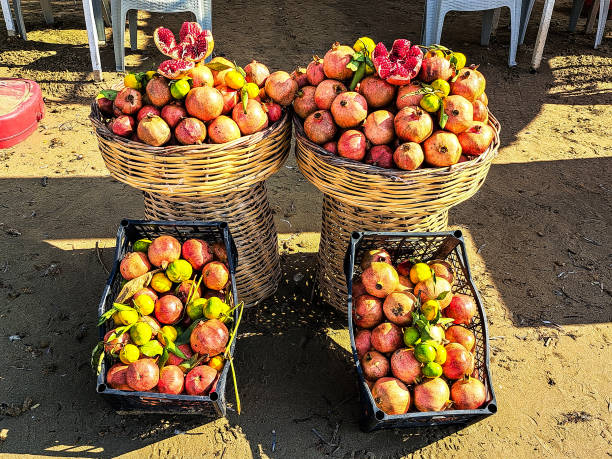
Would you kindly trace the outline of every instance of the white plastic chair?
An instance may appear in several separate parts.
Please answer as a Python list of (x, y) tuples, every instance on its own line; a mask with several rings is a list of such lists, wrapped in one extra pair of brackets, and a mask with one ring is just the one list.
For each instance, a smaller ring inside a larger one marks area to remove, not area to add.
[[(27, 36), (21, 6), (21, 0), (13, 0), (13, 6), (16, 18), (16, 26), (18, 32), (24, 40), (27, 40)], [(41, 7), (46, 23), (50, 25), (54, 23), (54, 20), (51, 8), (48, 0), (40, 0)], [(12, 18), (10, 12), (10, 8), (7, 0), (2, 0), (2, 8), (5, 18), (5, 22), (7, 26), (7, 30), (9, 30), (9, 19), (12, 26)], [(14, 35), (14, 28), (13, 33)]]
[(129, 20), (130, 44), (131, 50), (137, 50), (137, 11), (141, 10), (158, 13), (191, 12), (195, 15), (197, 21), (203, 29), (212, 30), (212, 16), (211, 0), (112, 0), (111, 2), (113, 35), (116, 69), (119, 73), (125, 71), (125, 51), (124, 44), (126, 15), (129, 13), (128, 22)]
[(521, 17), (522, 5), (530, 0), (426, 0), (426, 8), (423, 29), (423, 34), (422, 41), (427, 46), (436, 43), (440, 43), (442, 31), (445, 15), (450, 11), (485, 11), (481, 36), (481, 43), (484, 45), (488, 44), (489, 38), (494, 20), (495, 10), (501, 7), (509, 7), (511, 15), (511, 33), (509, 59), (509, 66), (516, 66), (516, 54), (519, 36)]
[(8, 0), (0, 0), (0, 4), (5, 22), (6, 27), (8, 36), (15, 36), (15, 27), (12, 18), (12, 14)]
[[(610, 6), (610, 0), (595, 0), (586, 25), (586, 33), (592, 33), (592, 31), (596, 17), (599, 16), (594, 48), (597, 49), (603, 38), (606, 23)], [(568, 29), (571, 32), (575, 32), (577, 22), (584, 4), (584, 0), (574, 0), (574, 4), (572, 10), (570, 18), (570, 23)]]

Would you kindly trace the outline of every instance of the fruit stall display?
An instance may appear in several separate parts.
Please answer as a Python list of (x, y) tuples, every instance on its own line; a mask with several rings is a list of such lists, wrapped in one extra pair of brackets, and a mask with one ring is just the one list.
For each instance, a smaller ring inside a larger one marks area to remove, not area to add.
[(98, 374), (97, 389), (119, 413), (151, 412), (201, 415), (213, 419), (226, 414), (225, 387), (229, 368), (233, 375), (238, 412), (240, 407), (232, 356), (243, 307), (238, 301), (234, 276), (237, 262), (236, 249), (226, 223), (184, 222), (156, 222), (123, 220), (119, 229), (114, 268), (106, 285), (99, 307), (100, 341), (92, 353), (92, 364)]
[(237, 274), (238, 289), (246, 304), (252, 304), (273, 293), (280, 278), (280, 268), (276, 244), (276, 235), (264, 183), (274, 173), (278, 171), (288, 156), (291, 138), (290, 105), (298, 88), (296, 81), (284, 71), (271, 72), (266, 65), (254, 60), (243, 67), (220, 55), (205, 62), (211, 55), (214, 44), (210, 31), (202, 30), (197, 23), (187, 22), (182, 25), (178, 38), (166, 27), (156, 28), (153, 39), (160, 51), (170, 58), (151, 71), (127, 74), (121, 87), (101, 91), (92, 105), (91, 119), (105, 163), (113, 178), (145, 192), (145, 218), (160, 220), (224, 220), (230, 225), (241, 259), (241, 264)]
[(472, 280), (461, 231), (440, 233), (402, 233), (356, 232), (352, 234), (347, 255), (346, 277), (349, 291), (349, 327), (354, 360), (358, 371), (362, 410), (360, 423), (362, 430), (473, 422), (496, 412), (497, 406), (489, 369), (488, 333), (485, 313), (477, 290)]
[(440, 231), (446, 228), (449, 209), (472, 196), (482, 186), (499, 146), (499, 124), (488, 109), (485, 78), (475, 65), (466, 65), (466, 56), (438, 45), (427, 48), (412, 44), (406, 39), (396, 39), (389, 51), (383, 42), (376, 44), (368, 37), (360, 37), (352, 47), (336, 43), (320, 58), (315, 56), (305, 69), (298, 69), (300, 88), (293, 103), (297, 163), (305, 177), (324, 193), (321, 238), (317, 284), (323, 299), (339, 309), (346, 311), (346, 287), (340, 267), (346, 244), (353, 229), (368, 230)]

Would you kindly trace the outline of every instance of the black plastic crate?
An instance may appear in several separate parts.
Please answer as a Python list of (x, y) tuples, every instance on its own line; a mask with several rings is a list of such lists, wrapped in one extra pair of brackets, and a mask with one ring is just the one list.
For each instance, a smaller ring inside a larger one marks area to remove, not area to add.
[[(348, 321), (353, 357), (358, 372), (361, 410), (360, 419), (361, 430), (368, 432), (379, 429), (439, 426), (447, 424), (471, 424), (497, 412), (497, 405), (490, 374), (488, 331), (486, 316), (481, 299), (472, 279), (464, 242), (461, 231), (452, 232), (421, 233), (413, 232), (352, 232), (344, 263), (348, 292)], [(475, 300), (478, 311), (469, 327), (475, 335), (476, 341), (474, 350), (475, 362), (475, 375), (487, 388), (487, 400), (482, 408), (474, 410), (448, 410), (437, 412), (411, 412), (401, 415), (388, 415), (377, 407), (366, 383), (363, 371), (356, 352), (352, 314), (352, 280), (356, 274), (361, 274), (360, 261), (365, 251), (383, 247), (390, 253), (394, 262), (412, 257), (424, 260), (441, 259), (450, 262), (455, 270), (456, 278), (453, 288), (455, 292), (471, 295)]]
[[(122, 220), (118, 229), (114, 265), (103, 292), (98, 309), (98, 317), (111, 308), (113, 303), (121, 288), (120, 262), (126, 252), (131, 251), (132, 243), (141, 238), (153, 239), (161, 235), (172, 235), (182, 243), (189, 238), (199, 238), (208, 242), (223, 241), (228, 255), (228, 265), (230, 273), (232, 307), (238, 303), (235, 276), (238, 259), (237, 250), (226, 222)], [(111, 359), (104, 359), (97, 380), (97, 390), (119, 414), (188, 414), (201, 416), (209, 421), (226, 415), (225, 388), (230, 365), (227, 359), (220, 374), (215, 391), (206, 396), (179, 395), (150, 392), (125, 391), (113, 389), (106, 385), (106, 370), (110, 367)], [(99, 329), (100, 340), (103, 340), (105, 333), (112, 328), (107, 321)], [(233, 356), (235, 345), (235, 339), (230, 350)], [(234, 324), (237, 324), (238, 308), (235, 314)]]

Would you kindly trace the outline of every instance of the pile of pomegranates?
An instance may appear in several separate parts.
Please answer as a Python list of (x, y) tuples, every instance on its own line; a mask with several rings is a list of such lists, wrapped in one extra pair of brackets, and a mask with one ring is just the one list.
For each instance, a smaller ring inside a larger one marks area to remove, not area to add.
[(112, 308), (101, 316), (100, 325), (106, 322), (114, 324), (93, 352), (100, 363), (105, 356), (116, 362), (106, 372), (106, 383), (110, 388), (127, 391), (151, 391), (170, 394), (208, 395), (215, 390), (220, 372), (226, 363), (226, 350), (229, 345), (234, 308), (226, 303), (226, 293), (231, 284), (225, 245), (221, 242), (210, 243), (198, 238), (188, 239), (181, 244), (173, 235), (162, 235), (152, 240), (140, 239), (132, 244), (131, 251), (124, 255), (119, 265), (123, 285)]
[(361, 37), (352, 47), (335, 43), (322, 59), (315, 56), (308, 66), (295, 72), (299, 87), (293, 105), (295, 114), (303, 120), (304, 133), (309, 139), (334, 155), (388, 169), (414, 170), (425, 167), (445, 167), (473, 159), (487, 151), (495, 136), (494, 130), (488, 123), (488, 99), (485, 92), (486, 80), (475, 66), (465, 66), (465, 55), (437, 45), (428, 48), (415, 45), (404, 39), (396, 40), (389, 52), (383, 43), (376, 45), (367, 37)]
[(356, 275), (352, 284), (352, 318), (355, 326), (354, 339), (357, 356), (377, 408), (390, 415), (404, 414), (413, 409), (420, 411), (441, 411), (447, 409), (467, 410), (480, 408), (487, 400), (487, 389), (478, 377), (474, 355), (476, 337), (470, 327), (477, 310), (474, 298), (462, 293), (454, 293), (456, 276), (452, 265), (447, 261), (434, 259), (426, 262), (412, 259), (400, 260), (394, 265), (389, 252), (381, 248), (366, 251), (360, 263), (361, 275)]
[(288, 73), (281, 71), (271, 73), (266, 65), (254, 60), (243, 68), (223, 57), (214, 57), (208, 64), (203, 61), (212, 51), (214, 44), (210, 31), (203, 31), (197, 23), (185, 22), (181, 28), (178, 44), (172, 32), (163, 27), (157, 28), (154, 35), (156, 45), (163, 54), (175, 58), (163, 62), (156, 71), (133, 73), (127, 74), (124, 79), (124, 88), (119, 91), (103, 89), (96, 99), (97, 105), (109, 128), (114, 134), (153, 146), (192, 145), (207, 143), (216, 144), (226, 143), (263, 130), (275, 123), (282, 117), (285, 106), (290, 105), (298, 89), (298, 84)]

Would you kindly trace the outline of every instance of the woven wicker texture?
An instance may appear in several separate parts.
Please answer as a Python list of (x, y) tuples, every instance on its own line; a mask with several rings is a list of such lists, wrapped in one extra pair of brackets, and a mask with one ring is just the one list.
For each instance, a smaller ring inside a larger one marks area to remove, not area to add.
[(150, 193), (178, 196), (184, 199), (192, 197), (221, 195), (242, 190), (247, 190), (257, 183), (265, 180), (280, 168), (289, 155), (291, 136), (290, 112), (286, 111), (282, 119), (266, 130), (223, 144), (208, 144), (184, 146), (154, 147), (115, 135), (106, 126), (95, 103), (90, 116), (97, 138), (102, 156), (111, 175), (118, 180), (140, 190)]
[(181, 196), (177, 197), (157, 194), (144, 193), (145, 218), (155, 220), (186, 220), (219, 221), (227, 222), (238, 251), (238, 263), (236, 279), (239, 298), (248, 306), (252, 306), (275, 292), (281, 275), (280, 262), (277, 247), (277, 235), (267, 196), (264, 182), (260, 182), (251, 188), (218, 196), (185, 199)]
[(297, 163), (305, 177), (325, 194), (349, 204), (385, 214), (391, 213), (413, 217), (426, 217), (433, 213), (445, 211), (474, 195), (483, 184), (491, 164), (498, 151), (500, 126), (498, 121), (489, 113), (490, 123), (496, 132), (494, 140), (487, 151), (475, 159), (444, 168), (425, 168), (412, 171), (403, 171), (395, 169), (386, 169), (347, 159), (331, 154), (305, 137), (301, 121), (294, 115)]
[(448, 220), (448, 211), (444, 210), (424, 216), (400, 216), (386, 213), (374, 212), (364, 208), (348, 205), (330, 196), (325, 194), (322, 209), (322, 217), (321, 238), (318, 255), (317, 285), (321, 297), (325, 302), (342, 311), (347, 313), (347, 286), (344, 271), (344, 259), (352, 231), (441, 231), (446, 228)]

